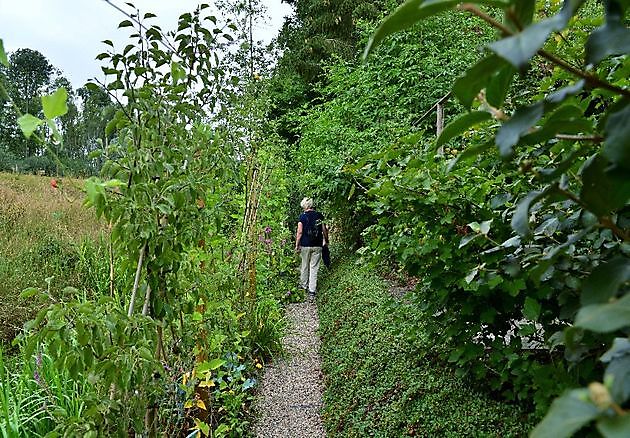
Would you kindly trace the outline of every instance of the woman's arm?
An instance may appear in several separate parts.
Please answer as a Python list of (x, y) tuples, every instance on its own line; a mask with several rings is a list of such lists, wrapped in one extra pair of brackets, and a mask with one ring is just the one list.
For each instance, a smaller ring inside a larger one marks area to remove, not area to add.
[(326, 225), (324, 224), (322, 224), (323, 238), (323, 246), (325, 246), (328, 244), (329, 240), (328, 229)]
[(302, 222), (298, 222), (296, 237), (296, 241), (295, 248), (296, 251), (299, 251), (301, 247), (300, 245), (300, 241), (302, 236), (303, 230), (303, 226)]

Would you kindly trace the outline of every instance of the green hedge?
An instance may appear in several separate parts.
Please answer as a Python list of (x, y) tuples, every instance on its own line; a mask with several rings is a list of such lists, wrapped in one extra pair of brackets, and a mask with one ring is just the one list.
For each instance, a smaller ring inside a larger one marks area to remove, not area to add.
[(440, 346), (432, 344), (430, 339), (416, 332), (414, 345), (406, 340), (409, 330), (422, 330), (423, 315), (421, 310), (402, 300), (393, 299), (388, 290), (388, 284), (367, 267), (359, 267), (353, 258), (348, 258), (326, 281), (319, 298), (320, 330), (322, 342), (323, 369), (326, 381), (324, 419), (329, 436), (370, 436), (389, 437), (412, 436), (525, 436), (533, 423), (529, 415), (517, 406), (494, 400), (488, 395), (470, 387), (447, 365), (437, 359)]

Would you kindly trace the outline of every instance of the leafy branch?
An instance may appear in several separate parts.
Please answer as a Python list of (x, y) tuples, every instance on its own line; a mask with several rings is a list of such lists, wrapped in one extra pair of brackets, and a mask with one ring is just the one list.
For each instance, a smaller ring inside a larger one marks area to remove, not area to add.
[[(596, 87), (608, 90), (625, 97), (630, 97), (630, 90), (622, 88), (603, 80), (596, 75), (584, 71), (573, 66), (565, 60), (556, 55), (549, 52), (543, 49), (540, 49), (536, 52), (542, 57), (580, 78), (584, 79), (588, 83)], [(509, 28), (478, 8), (473, 4), (469, 3), (465, 3), (457, 6), (458, 10), (469, 12), (478, 17), (500, 31), (506, 36), (512, 36), (516, 34)]]

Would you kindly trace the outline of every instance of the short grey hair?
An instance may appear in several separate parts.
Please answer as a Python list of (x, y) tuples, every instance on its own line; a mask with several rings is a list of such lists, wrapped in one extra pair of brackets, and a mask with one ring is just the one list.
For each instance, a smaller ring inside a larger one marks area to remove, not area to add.
[(308, 197), (304, 197), (300, 203), (300, 206), (305, 210), (309, 209), (313, 207), (313, 199)]

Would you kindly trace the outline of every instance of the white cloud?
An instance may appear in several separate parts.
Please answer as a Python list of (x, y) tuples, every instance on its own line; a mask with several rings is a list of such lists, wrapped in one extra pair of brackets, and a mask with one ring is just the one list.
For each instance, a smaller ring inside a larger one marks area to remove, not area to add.
[[(13, 51), (19, 48), (31, 48), (39, 51), (47, 57), (55, 67), (60, 68), (76, 88), (82, 86), (89, 78), (101, 76), (99, 62), (95, 60), (95, 56), (106, 48), (100, 41), (110, 39), (121, 45), (127, 41), (127, 33), (117, 29), (118, 23), (126, 17), (102, 0), (0, 0), (0, 35), (7, 51)], [(132, 2), (143, 12), (152, 12), (158, 15), (156, 23), (166, 30), (174, 28), (180, 14), (194, 9), (202, 1), (196, 0), (180, 0), (176, 1), (162, 0), (137, 0)], [(271, 20), (258, 30), (259, 38), (270, 41), (282, 24), (283, 17), (290, 12), (290, 7), (278, 0), (262, 0), (268, 9)], [(112, 0), (124, 10), (130, 10), (123, 0)]]

